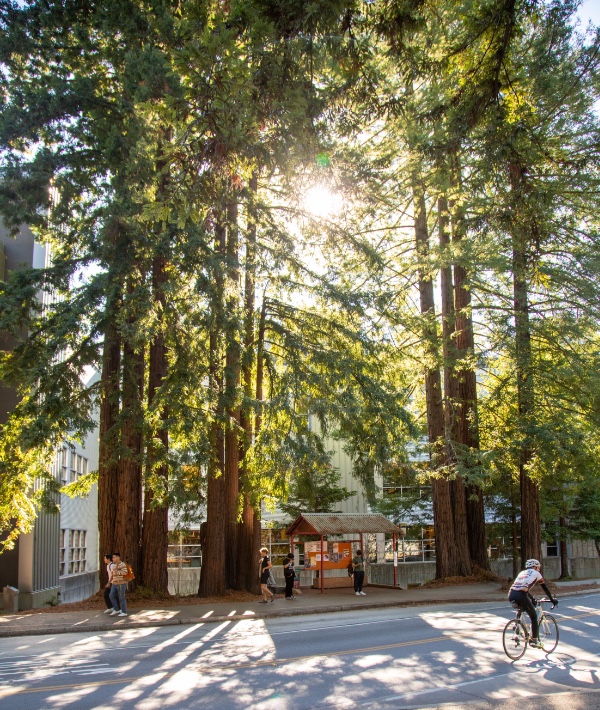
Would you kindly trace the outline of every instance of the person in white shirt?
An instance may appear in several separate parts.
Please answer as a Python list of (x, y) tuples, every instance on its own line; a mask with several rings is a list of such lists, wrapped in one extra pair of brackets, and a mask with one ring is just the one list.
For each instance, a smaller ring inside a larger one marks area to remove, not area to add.
[(529, 559), (525, 564), (526, 569), (520, 572), (515, 579), (510, 589), (508, 598), (510, 602), (514, 602), (529, 615), (531, 621), (532, 637), (529, 645), (540, 648), (538, 619), (535, 607), (536, 600), (530, 593), (534, 586), (539, 583), (554, 605), (558, 605), (558, 600), (553, 597), (544, 580), (540, 572), (541, 565), (539, 561), (535, 559)]

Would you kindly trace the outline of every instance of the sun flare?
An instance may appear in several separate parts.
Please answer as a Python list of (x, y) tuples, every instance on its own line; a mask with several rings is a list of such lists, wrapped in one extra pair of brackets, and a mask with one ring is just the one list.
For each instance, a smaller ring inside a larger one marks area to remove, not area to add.
[(332, 215), (340, 210), (342, 203), (342, 199), (340, 195), (334, 192), (327, 187), (322, 185), (315, 185), (307, 190), (303, 198), (303, 206), (305, 210), (315, 217), (327, 217)]

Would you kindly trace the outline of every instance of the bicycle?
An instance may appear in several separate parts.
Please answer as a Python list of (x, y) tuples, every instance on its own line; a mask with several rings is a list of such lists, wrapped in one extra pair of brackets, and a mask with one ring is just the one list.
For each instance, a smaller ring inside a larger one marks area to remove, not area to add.
[[(516, 609), (515, 618), (510, 620), (506, 625), (503, 632), (503, 645), (506, 655), (513, 660), (518, 660), (523, 656), (529, 644), (530, 634), (529, 624), (522, 621), (523, 610), (513, 601), (512, 606)], [(552, 603), (552, 610), (555, 605), (548, 598), (542, 598), (536, 601), (541, 610), (538, 615), (539, 629), (539, 636), (542, 650), (547, 654), (553, 653), (559, 641), (559, 629), (555, 618), (550, 614), (545, 612), (542, 605), (546, 603)]]

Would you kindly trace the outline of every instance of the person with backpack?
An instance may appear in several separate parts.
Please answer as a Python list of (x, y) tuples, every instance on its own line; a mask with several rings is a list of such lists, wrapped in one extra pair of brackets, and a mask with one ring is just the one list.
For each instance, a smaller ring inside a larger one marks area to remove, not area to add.
[(122, 561), (120, 553), (114, 552), (112, 558), (113, 563), (112, 576), (112, 586), (110, 592), (110, 596), (113, 606), (113, 610), (111, 616), (117, 615), (121, 617), (127, 616), (126, 597), (126, 591), (128, 582), (133, 578), (129, 565)]
[(366, 595), (363, 591), (363, 586), (365, 574), (364, 569), (364, 560), (361, 549), (357, 549), (354, 557), (352, 561), (353, 569), (355, 595)]

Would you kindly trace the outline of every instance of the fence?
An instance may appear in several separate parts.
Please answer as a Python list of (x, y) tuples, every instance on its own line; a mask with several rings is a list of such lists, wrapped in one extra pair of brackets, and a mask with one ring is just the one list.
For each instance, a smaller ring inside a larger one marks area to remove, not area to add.
[(202, 556), (200, 544), (174, 544), (168, 545), (167, 558), (167, 566), (170, 568), (197, 568), (201, 567)]

